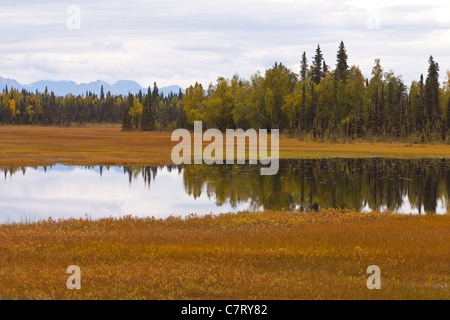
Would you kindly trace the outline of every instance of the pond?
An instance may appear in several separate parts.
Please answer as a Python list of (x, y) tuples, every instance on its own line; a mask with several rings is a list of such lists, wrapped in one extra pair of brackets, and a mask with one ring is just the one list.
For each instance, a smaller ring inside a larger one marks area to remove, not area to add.
[(25, 168), (0, 168), (3, 177), (0, 181), (0, 223), (26, 222), (47, 219), (90, 217), (94, 219), (127, 215), (146, 217), (164, 218), (170, 216), (184, 216), (194, 213), (199, 215), (242, 211), (246, 210), (255, 211), (265, 209), (281, 210), (296, 209), (345, 208), (366, 211), (377, 210), (411, 214), (432, 213), (442, 214), (447, 212), (450, 187), (450, 159), (414, 159), (408, 160), (377, 158), (353, 159), (332, 158), (316, 160), (305, 159), (281, 160), (279, 173), (274, 176), (261, 176), (258, 165), (200, 165), (145, 167), (79, 167), (58, 165), (51, 167)]

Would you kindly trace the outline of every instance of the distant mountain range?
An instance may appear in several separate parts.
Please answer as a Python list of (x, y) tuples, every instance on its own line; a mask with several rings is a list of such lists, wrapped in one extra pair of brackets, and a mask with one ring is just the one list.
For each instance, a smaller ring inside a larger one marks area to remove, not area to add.
[[(94, 82), (78, 84), (72, 81), (61, 81), (43, 80), (24, 85), (13, 79), (9, 79), (0, 77), (0, 93), (7, 85), (10, 90), (11, 87), (19, 90), (26, 89), (27, 91), (34, 92), (37, 90), (40, 92), (44, 92), (46, 87), (50, 93), (52, 91), (58, 96), (65, 96), (69, 94), (78, 95), (85, 95), (87, 91), (99, 95), (101, 91), (101, 86), (103, 85), (105, 96), (108, 91), (113, 95), (126, 95), (130, 92), (135, 95), (141, 89), (143, 93), (147, 93), (147, 88), (141, 87), (137, 82), (128, 80), (120, 80), (113, 84), (98, 80)], [(165, 95), (172, 93), (179, 93), (180, 88), (183, 93), (186, 91), (177, 85), (173, 85), (166, 87), (158, 88), (159, 93), (163, 93)]]

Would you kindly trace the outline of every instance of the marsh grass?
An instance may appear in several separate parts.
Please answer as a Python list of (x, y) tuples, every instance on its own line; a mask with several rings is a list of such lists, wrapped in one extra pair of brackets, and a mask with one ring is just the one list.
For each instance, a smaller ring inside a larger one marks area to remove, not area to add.
[[(354, 211), (329, 209), (318, 212), (275, 212), (227, 214), (216, 216), (177, 218), (173, 217), (163, 220), (127, 217), (121, 219), (41, 221), (30, 224), (0, 225), (0, 296), (4, 299), (449, 299), (449, 251), (450, 216), (446, 215), (413, 216), (384, 213), (358, 213)], [(82, 290), (71, 291), (66, 288), (66, 267), (74, 264), (80, 266), (82, 274)], [(371, 291), (366, 288), (367, 266), (380, 265), (382, 274), (382, 289)]]
[[(0, 166), (41, 166), (58, 164), (81, 165), (172, 165), (171, 156), (172, 147), (177, 143), (171, 141), (171, 132), (123, 132), (117, 127), (99, 127), (67, 128), (24, 126), (5, 126), (0, 128)], [(342, 157), (356, 158), (378, 156), (382, 157), (409, 158), (431, 157), (450, 158), (450, 148), (447, 144), (407, 145), (403, 143), (373, 143), (369, 142), (339, 143), (300, 141), (296, 138), (281, 138), (280, 143), (280, 158), (315, 158)]]

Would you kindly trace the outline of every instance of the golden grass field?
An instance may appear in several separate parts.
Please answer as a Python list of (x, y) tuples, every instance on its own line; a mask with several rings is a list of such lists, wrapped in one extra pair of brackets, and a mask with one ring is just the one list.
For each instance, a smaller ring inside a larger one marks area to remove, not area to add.
[[(165, 132), (124, 132), (118, 127), (70, 128), (18, 126), (0, 127), (0, 166), (44, 165), (61, 164), (84, 165), (162, 165), (171, 164), (171, 151), (176, 142), (171, 142), (171, 133)], [(416, 145), (410, 146), (404, 143), (367, 143), (339, 144), (308, 142), (303, 142), (293, 138), (282, 138), (280, 142), (280, 158), (313, 158), (336, 157), (366, 157), (375, 156), (405, 158), (422, 157), (450, 157), (450, 146), (442, 144), (430, 145)]]
[[(363, 214), (349, 211), (325, 210), (319, 213), (275, 212), (228, 214), (212, 217), (158, 220), (130, 218), (95, 220), (48, 221), (27, 225), (0, 225), (0, 251), (2, 259), (0, 266), (0, 299), (449, 299), (449, 261), (450, 245), (448, 238), (450, 223), (450, 216), (416, 216), (381, 213)], [(81, 269), (81, 290), (68, 290), (66, 285), (68, 265), (78, 265)], [(365, 284), (369, 276), (366, 272), (369, 265), (378, 265), (381, 269), (381, 290), (369, 290)]]
[[(97, 221), (82, 220), (46, 221), (29, 224), (0, 225), (0, 299), (449, 299), (450, 261), (450, 215), (429, 215), (421, 216), (399, 215), (385, 213), (357, 213), (329, 209), (318, 213), (276, 212), (228, 214), (212, 217), (161, 220), (125, 218), (120, 220), (108, 219)], [(173, 144), (169, 133), (121, 132), (119, 128), (74, 128), (0, 127), (0, 166), (36, 166), (57, 164), (92, 165), (154, 165), (171, 164), (170, 154)], [(396, 157), (450, 157), (450, 147), (446, 145), (407, 146), (401, 143), (374, 143), (337, 144), (301, 142), (296, 139), (280, 139), (280, 154), (282, 158), (360, 157), (373, 156)], [(366, 268), (371, 265), (380, 265), (382, 274), (382, 290), (368, 290), (366, 286)], [(66, 269), (69, 265), (79, 265), (82, 272), (82, 290), (68, 290)]]

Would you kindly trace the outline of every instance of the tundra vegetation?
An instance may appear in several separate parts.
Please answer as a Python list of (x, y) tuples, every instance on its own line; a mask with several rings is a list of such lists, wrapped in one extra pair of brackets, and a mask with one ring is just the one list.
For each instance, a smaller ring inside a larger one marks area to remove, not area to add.
[[(46, 221), (36, 223), (0, 226), (0, 299), (450, 299), (448, 266), (450, 249), (448, 239), (450, 220), (448, 215), (425, 215), (417, 216), (375, 212), (359, 213), (353, 210), (339, 210), (329, 209), (319, 212), (271, 211), (200, 217), (157, 219), (125, 217), (121, 219)], [(81, 290), (70, 290), (66, 287), (67, 269), (72, 264), (81, 268)], [(367, 268), (377, 264), (381, 269), (381, 290), (369, 290), (366, 285), (368, 277)]]
[[(75, 165), (116, 165), (120, 166), (139, 165), (147, 166), (154, 165), (173, 165), (171, 158), (172, 149), (178, 142), (171, 142), (171, 133), (164, 132), (122, 131), (119, 126), (111, 127), (102, 126), (98, 127), (68, 128), (29, 126), (0, 126), (0, 167), (42, 166), (58, 164)], [(334, 157), (355, 158), (377, 157), (398, 158), (450, 158), (450, 148), (445, 144), (412, 144), (401, 142), (357, 142), (341, 144), (329, 142), (320, 143), (309, 141), (300, 141), (296, 138), (284, 137), (279, 140), (279, 152), (280, 158), (302, 158), (317, 159)], [(204, 142), (203, 147), (207, 146), (210, 142)]]

